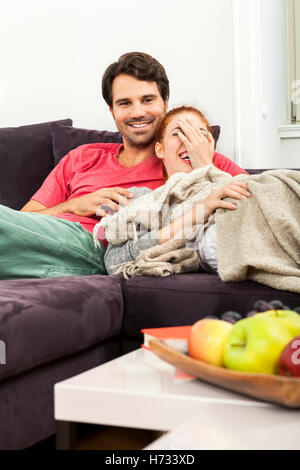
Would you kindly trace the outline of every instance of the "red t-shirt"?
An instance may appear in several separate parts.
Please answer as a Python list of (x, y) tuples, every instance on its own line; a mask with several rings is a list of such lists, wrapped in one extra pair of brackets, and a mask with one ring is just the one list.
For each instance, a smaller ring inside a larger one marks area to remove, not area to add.
[[(123, 144), (95, 143), (80, 146), (67, 154), (58, 164), (48, 176), (39, 190), (30, 198), (39, 202), (49, 208), (72, 199), (94, 192), (102, 188), (119, 187), (126, 188), (135, 187), (147, 187), (153, 190), (164, 184), (163, 166), (160, 159), (155, 156), (137, 165), (130, 167), (124, 167), (119, 163), (118, 156)], [(70, 213), (64, 213), (55, 216), (72, 222), (79, 222), (83, 228), (92, 233), (95, 225), (101, 217), (85, 217)], [(213, 160), (214, 165), (233, 176), (245, 172), (233, 162), (221, 154), (215, 153)]]

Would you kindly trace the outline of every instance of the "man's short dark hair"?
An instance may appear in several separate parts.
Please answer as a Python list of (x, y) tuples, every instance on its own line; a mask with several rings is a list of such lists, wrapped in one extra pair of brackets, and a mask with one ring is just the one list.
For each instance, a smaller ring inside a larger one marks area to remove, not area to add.
[(113, 106), (112, 87), (113, 81), (119, 74), (126, 74), (143, 81), (149, 81), (156, 82), (160, 93), (164, 101), (169, 97), (169, 82), (164, 68), (156, 59), (145, 53), (137, 52), (130, 52), (132, 53), (127, 53), (121, 56), (118, 61), (109, 66), (104, 73), (102, 80), (102, 95), (107, 104), (111, 107)]

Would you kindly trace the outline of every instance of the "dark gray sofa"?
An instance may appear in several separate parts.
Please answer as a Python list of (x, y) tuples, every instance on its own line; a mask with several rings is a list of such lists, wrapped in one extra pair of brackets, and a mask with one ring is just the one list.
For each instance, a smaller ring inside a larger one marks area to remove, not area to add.
[[(5, 364), (0, 364), (0, 449), (24, 449), (55, 433), (53, 406), (53, 387), (55, 383), (94, 367), (138, 347), (142, 343), (141, 328), (191, 324), (207, 314), (221, 315), (225, 310), (236, 310), (246, 315), (255, 301), (261, 299), (279, 299), (291, 307), (300, 306), (300, 295), (275, 290), (253, 282), (235, 283), (223, 283), (218, 276), (196, 273), (165, 278), (138, 277), (125, 282), (121, 277), (100, 276), (66, 277), (47, 279), (28, 279), (13, 281), (0, 281), (0, 340), (6, 344)], [(18, 210), (25, 204), (60, 158), (73, 148), (85, 143), (101, 141), (120, 142), (120, 135), (116, 133), (93, 131), (73, 128), (71, 119), (58, 122), (39, 124), (17, 128), (0, 129), (0, 203)]]

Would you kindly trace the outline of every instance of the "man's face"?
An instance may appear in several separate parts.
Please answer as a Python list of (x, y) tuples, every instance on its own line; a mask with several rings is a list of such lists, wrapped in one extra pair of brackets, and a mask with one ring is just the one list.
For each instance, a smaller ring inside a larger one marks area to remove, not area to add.
[(130, 146), (144, 148), (154, 143), (154, 135), (164, 116), (167, 111), (168, 101), (164, 102), (158, 89), (156, 82), (151, 82), (139, 80), (126, 74), (121, 74), (114, 79), (112, 88), (113, 106), (110, 110), (114, 118), (117, 128), (121, 133), (125, 142)]

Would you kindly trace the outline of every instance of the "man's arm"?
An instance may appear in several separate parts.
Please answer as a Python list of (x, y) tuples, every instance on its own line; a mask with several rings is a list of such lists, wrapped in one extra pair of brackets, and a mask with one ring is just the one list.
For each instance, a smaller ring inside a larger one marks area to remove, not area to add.
[(45, 215), (50, 215), (54, 216), (65, 212), (71, 212), (69, 211), (67, 206), (68, 202), (57, 205), (51, 208), (48, 208), (44, 205), (39, 202), (34, 200), (31, 200), (27, 203), (26, 203), (20, 211), (23, 212), (31, 212), (42, 213)]
[(102, 206), (108, 206), (115, 210), (119, 210), (119, 204), (127, 205), (130, 199), (134, 195), (130, 195), (130, 191), (124, 188), (115, 187), (111, 188), (103, 188), (91, 193), (75, 198), (71, 199), (69, 184), (72, 180), (75, 171), (73, 166), (74, 160), (77, 156), (78, 150), (75, 149), (65, 156), (51, 172), (47, 177), (38, 191), (33, 195), (31, 200), (20, 210), (23, 212), (34, 212), (46, 215), (56, 216), (65, 213), (72, 213), (81, 216), (89, 217), (92, 216), (104, 216), (106, 212), (99, 207)]
[(49, 208), (38, 201), (31, 200), (20, 210), (24, 212), (34, 212), (54, 216), (64, 213), (72, 213), (81, 216), (85, 216), (87, 217), (96, 215), (100, 216), (104, 216), (106, 212), (99, 207), (104, 206), (109, 207), (117, 211), (119, 211), (119, 204), (126, 206), (130, 203), (127, 198), (131, 199), (134, 195), (128, 189), (117, 187), (113, 188), (104, 188), (89, 194), (63, 202), (54, 206)]

